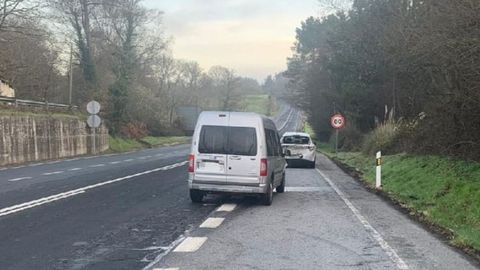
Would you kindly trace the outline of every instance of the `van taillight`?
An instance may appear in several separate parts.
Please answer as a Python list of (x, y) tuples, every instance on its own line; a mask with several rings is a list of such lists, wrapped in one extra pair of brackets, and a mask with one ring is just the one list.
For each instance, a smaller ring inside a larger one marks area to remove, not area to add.
[(268, 174), (267, 159), (261, 159), (260, 170), (260, 176), (267, 176)]
[(195, 169), (195, 156), (192, 154), (190, 154), (188, 158), (189, 163), (188, 164), (188, 172), (193, 173)]

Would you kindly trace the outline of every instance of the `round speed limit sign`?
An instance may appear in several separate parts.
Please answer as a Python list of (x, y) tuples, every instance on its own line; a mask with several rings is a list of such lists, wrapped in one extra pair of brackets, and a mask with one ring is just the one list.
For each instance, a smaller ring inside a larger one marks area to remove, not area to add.
[(331, 126), (335, 129), (341, 129), (345, 127), (345, 123), (346, 123), (345, 117), (341, 114), (336, 114), (331, 117)]

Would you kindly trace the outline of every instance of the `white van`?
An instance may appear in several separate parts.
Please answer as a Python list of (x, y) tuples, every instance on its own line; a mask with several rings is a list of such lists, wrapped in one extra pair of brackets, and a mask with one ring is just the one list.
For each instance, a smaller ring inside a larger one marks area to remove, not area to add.
[(193, 202), (201, 202), (206, 193), (230, 193), (259, 194), (265, 205), (270, 205), (272, 201), (274, 188), (279, 194), (285, 191), (285, 173), (286, 163), (280, 141), (280, 137), (273, 121), (263, 116), (254, 113), (232, 112), (202, 112), (199, 116), (193, 137), (191, 152), (189, 156), (189, 181), (190, 197)]

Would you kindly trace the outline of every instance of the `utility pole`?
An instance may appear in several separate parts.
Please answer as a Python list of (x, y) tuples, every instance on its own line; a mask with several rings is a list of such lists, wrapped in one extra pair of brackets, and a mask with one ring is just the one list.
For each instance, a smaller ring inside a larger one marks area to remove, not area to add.
[(72, 106), (72, 97), (73, 79), (73, 43), (71, 43), (70, 57), (70, 61), (69, 66), (70, 64), (69, 77), (69, 105)]

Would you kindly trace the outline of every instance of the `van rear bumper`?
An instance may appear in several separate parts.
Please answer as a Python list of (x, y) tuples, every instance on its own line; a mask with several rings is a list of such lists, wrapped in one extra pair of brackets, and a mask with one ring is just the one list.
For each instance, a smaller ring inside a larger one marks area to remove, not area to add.
[(233, 193), (256, 194), (262, 194), (267, 192), (267, 184), (245, 185), (221, 184), (204, 183), (194, 182), (189, 181), (189, 188), (191, 189), (205, 191), (210, 192)]

